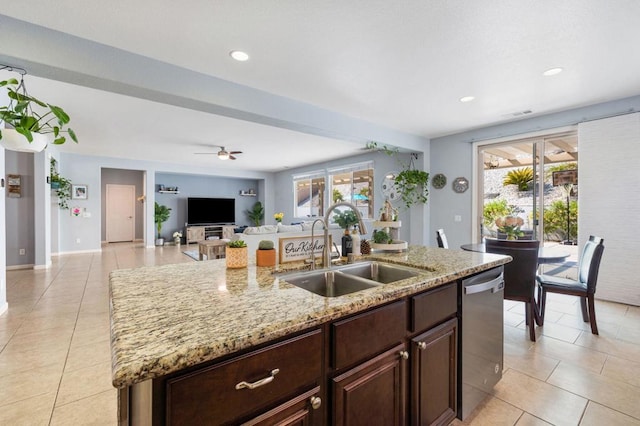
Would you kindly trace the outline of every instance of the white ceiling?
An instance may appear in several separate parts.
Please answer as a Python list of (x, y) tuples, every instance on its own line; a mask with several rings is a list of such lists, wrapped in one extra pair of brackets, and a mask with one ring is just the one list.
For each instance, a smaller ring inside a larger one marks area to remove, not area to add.
[[(153, 0), (86, 2), (75, 0), (25, 1), (17, 8), (12, 0), (0, 0), (0, 7), (5, 15), (189, 69), (411, 134), (431, 138), (513, 120), (513, 113), (530, 110), (529, 117), (640, 94), (640, 56), (636, 45), (640, 37), (640, 2), (633, 0), (548, 0), (526, 1), (500, 0), (417, 0), (413, 1), (361, 0), (311, 2), (295, 0), (238, 1), (232, 0), (170, 2)], [(217, 161), (216, 167), (271, 171), (359, 153), (363, 145), (208, 114), (67, 84), (42, 80), (28, 76), (29, 92), (65, 107), (82, 142), (64, 149), (82, 153), (196, 164)], [(244, 152), (237, 161), (224, 163), (211, 156), (194, 156), (213, 144)], [(228, 54), (233, 48), (247, 51), (252, 58), (243, 64), (232, 60)], [(543, 77), (542, 71), (559, 66), (565, 70), (554, 77)], [(475, 96), (474, 102), (459, 103), (461, 96)], [(86, 101), (99, 108), (88, 111)], [(122, 120), (123, 110), (132, 120)]]

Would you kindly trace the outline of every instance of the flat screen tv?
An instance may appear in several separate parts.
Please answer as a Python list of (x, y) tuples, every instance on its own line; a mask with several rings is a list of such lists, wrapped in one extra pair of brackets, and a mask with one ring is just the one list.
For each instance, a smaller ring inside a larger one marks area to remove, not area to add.
[(231, 198), (195, 198), (189, 197), (187, 200), (187, 224), (192, 225), (235, 224), (235, 199)]

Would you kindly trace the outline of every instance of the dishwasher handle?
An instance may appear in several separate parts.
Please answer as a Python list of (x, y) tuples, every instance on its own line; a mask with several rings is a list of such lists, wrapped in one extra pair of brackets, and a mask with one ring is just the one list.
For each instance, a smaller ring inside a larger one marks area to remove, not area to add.
[(493, 294), (504, 289), (504, 278), (501, 272), (499, 276), (489, 281), (482, 282), (476, 283), (469, 285), (464, 286), (464, 294), (467, 295), (479, 293), (490, 290)]

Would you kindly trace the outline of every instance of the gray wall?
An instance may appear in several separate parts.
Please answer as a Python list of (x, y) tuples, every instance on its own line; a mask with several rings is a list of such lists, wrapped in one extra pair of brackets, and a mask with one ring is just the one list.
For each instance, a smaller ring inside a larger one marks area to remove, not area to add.
[[(5, 151), (5, 179), (7, 174), (19, 174), (21, 178), (21, 198), (9, 198), (7, 191), (6, 196), (6, 262), (7, 266), (30, 265), (35, 264), (34, 205), (34, 165), (33, 154), (13, 151)], [(19, 249), (25, 249), (25, 255), (19, 255)]]
[[(236, 225), (249, 225), (249, 221), (246, 215), (245, 211), (252, 208), (255, 202), (259, 201), (264, 202), (264, 194), (260, 194), (258, 190), (259, 181), (255, 179), (244, 179), (168, 173), (155, 173), (156, 186), (155, 201), (172, 209), (169, 220), (163, 224), (163, 229), (162, 233), (164, 238), (170, 238), (174, 231), (182, 231), (184, 237), (187, 208), (187, 197), (194, 197), (235, 198)], [(179, 188), (179, 194), (158, 193), (156, 188), (160, 185)], [(238, 195), (240, 191), (247, 191), (252, 189), (257, 193), (257, 197), (243, 196)]]
[[(472, 233), (471, 224), (473, 187), (476, 183), (472, 171), (472, 155), (474, 147), (473, 142), (494, 139), (511, 136), (515, 138), (519, 135), (567, 126), (607, 117), (640, 111), (640, 96), (628, 98), (508, 123), (443, 137), (431, 140), (431, 174), (442, 173), (446, 175), (448, 180), (446, 187), (440, 190), (431, 189), (431, 203), (430, 234), (434, 233), (436, 229), (443, 228), (446, 232), (450, 247), (454, 248), (471, 241)], [(471, 189), (463, 194), (453, 193), (450, 183), (457, 176), (468, 177)], [(590, 173), (597, 173), (597, 170), (586, 170), (581, 167), (581, 176)], [(454, 214), (462, 216), (462, 222), (454, 222)]]
[[(136, 198), (144, 194), (144, 172), (136, 170), (128, 170), (103, 168), (101, 174), (101, 237), (102, 241), (106, 241), (106, 184), (135, 185), (135, 190)], [(141, 240), (144, 236), (144, 204), (136, 201), (135, 216), (135, 240)]]

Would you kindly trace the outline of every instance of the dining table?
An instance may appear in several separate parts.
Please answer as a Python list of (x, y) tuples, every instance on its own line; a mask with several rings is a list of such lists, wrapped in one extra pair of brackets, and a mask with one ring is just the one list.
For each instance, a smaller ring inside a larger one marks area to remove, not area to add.
[[(538, 254), (538, 264), (548, 264), (563, 263), (570, 255), (570, 253), (555, 246), (549, 247), (540, 247)], [(484, 243), (471, 243), (467, 244), (464, 244), (459, 247), (463, 250), (484, 253), (486, 252), (486, 247)]]

